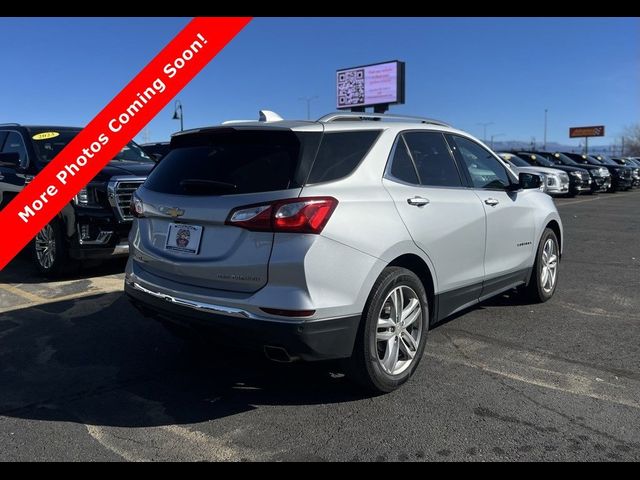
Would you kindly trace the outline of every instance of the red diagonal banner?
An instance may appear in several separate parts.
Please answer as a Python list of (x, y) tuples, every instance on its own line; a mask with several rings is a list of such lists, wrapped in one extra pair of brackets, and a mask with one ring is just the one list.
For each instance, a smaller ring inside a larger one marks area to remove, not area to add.
[(238, 18), (196, 17), (80, 132), (0, 213), (0, 224), (3, 232), (0, 251), (0, 270), (4, 267), (109, 161), (252, 19), (246, 17)]

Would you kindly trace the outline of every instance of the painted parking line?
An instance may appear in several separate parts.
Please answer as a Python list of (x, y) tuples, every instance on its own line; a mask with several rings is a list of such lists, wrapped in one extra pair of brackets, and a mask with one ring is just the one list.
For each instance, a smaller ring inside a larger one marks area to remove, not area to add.
[[(82, 291), (64, 295), (51, 297), (45, 297), (29, 292), (14, 285), (8, 284), (0, 284), (0, 296), (2, 291), (24, 298), (25, 302), (5, 307), (0, 307), (0, 313), (6, 313), (12, 311), (38, 306), (70, 300), (79, 299), (100, 294), (114, 293), (123, 291), (123, 278), (100, 278), (100, 279), (93, 279), (91, 286)], [(99, 280), (99, 284), (95, 281)]]
[(610, 195), (605, 197), (598, 196), (591, 198), (580, 200), (566, 202), (556, 203), (556, 206), (559, 208), (563, 206), (596, 201), (603, 201), (618, 198), (622, 198), (628, 196), (640, 194), (640, 190), (635, 192), (627, 192), (623, 193), (619, 192), (614, 195)]
[(9, 284), (0, 284), (0, 289), (12, 294), (18, 296), (27, 300), (26, 304), (27, 303), (37, 303), (46, 301), (47, 299), (38, 295), (32, 293)]
[(460, 330), (450, 330), (431, 344), (425, 353), (426, 356), (445, 362), (458, 364), (517, 381), (544, 388), (613, 403), (640, 410), (640, 381), (635, 374), (624, 375), (593, 366), (584, 365), (546, 352), (524, 349), (516, 345), (508, 345), (498, 340)]

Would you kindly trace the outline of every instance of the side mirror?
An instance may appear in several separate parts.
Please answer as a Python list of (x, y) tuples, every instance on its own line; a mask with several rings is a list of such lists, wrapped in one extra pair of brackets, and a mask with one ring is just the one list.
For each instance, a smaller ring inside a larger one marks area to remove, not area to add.
[(0, 166), (4, 167), (15, 168), (20, 168), (20, 156), (18, 152), (6, 152), (4, 153), (0, 153)]
[(163, 157), (163, 155), (159, 153), (155, 153), (151, 154), (151, 157), (156, 163), (160, 161)]
[(541, 187), (542, 183), (540, 175), (533, 173), (523, 172), (519, 172), (519, 187), (522, 189), (538, 189)]

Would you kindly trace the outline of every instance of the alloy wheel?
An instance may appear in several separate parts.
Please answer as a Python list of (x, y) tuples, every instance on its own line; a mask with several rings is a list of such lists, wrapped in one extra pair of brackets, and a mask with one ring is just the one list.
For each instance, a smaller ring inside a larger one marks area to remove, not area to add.
[(45, 269), (50, 269), (55, 261), (56, 250), (54, 230), (50, 224), (48, 224), (35, 236), (35, 249), (37, 260), (41, 267)]
[(542, 267), (540, 273), (540, 283), (544, 291), (548, 294), (552, 292), (556, 283), (558, 262), (557, 251), (557, 247), (556, 243), (552, 238), (548, 238), (543, 246), (542, 257)]
[(385, 372), (391, 375), (397, 375), (405, 371), (413, 362), (419, 346), (423, 329), (423, 310), (421, 302), (415, 291), (410, 287), (403, 285), (395, 288), (388, 294), (378, 316), (376, 335), (376, 344), (379, 363)]

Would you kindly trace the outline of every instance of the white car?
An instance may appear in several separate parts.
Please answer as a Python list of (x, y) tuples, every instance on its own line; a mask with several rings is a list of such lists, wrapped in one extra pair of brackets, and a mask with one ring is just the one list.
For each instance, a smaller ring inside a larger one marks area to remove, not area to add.
[(125, 278), (125, 291), (137, 308), (180, 334), (202, 337), (203, 330), (242, 346), (259, 349), (274, 361), (342, 359), (348, 374), (367, 388), (386, 393), (408, 381), (424, 354), (427, 331), (435, 324), (472, 305), (516, 287), (532, 302), (549, 301), (556, 289), (563, 242), (562, 222), (552, 198), (539, 191), (540, 176), (525, 172), (517, 175), (485, 145), (465, 132), (431, 119), (366, 113), (333, 113), (314, 121), (286, 121), (262, 111), (258, 122), (237, 122), (180, 132), (172, 135), (170, 152), (155, 167), (146, 181), (133, 195), (131, 211), (135, 217)]
[(514, 169), (516, 174), (522, 172), (542, 174), (544, 181), (544, 192), (550, 195), (565, 195), (569, 193), (570, 181), (568, 174), (560, 170), (547, 167), (534, 167), (516, 155), (508, 152), (501, 152), (497, 154)]

